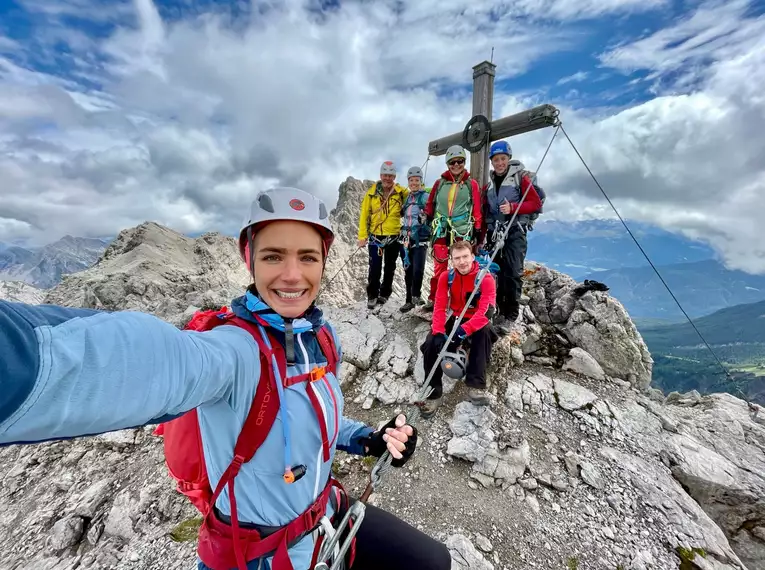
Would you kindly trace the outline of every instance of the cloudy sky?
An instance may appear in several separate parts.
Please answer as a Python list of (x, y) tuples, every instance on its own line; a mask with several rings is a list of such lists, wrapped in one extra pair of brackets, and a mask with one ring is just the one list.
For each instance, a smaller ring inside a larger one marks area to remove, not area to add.
[[(347, 177), (376, 178), (381, 160), (394, 159), (401, 170), (426, 162), (428, 141), (461, 130), (471, 114), (472, 66), (493, 55), (497, 68), (494, 118), (544, 103), (558, 105), (565, 128), (622, 215), (709, 242), (732, 268), (765, 273), (765, 45), (765, 6), (762, 1), (582, 0), (427, 0), (287, 1), (0, 0), (0, 241), (49, 242), (65, 234), (103, 237), (151, 218), (188, 234), (211, 230), (235, 233), (254, 190), (281, 183), (301, 186), (335, 204), (338, 184)], [(615, 216), (564, 137), (559, 134), (539, 177), (548, 194), (547, 219), (609, 218)], [(539, 160), (554, 130), (546, 129), (512, 139), (515, 154), (533, 168)], [(428, 162), (428, 184), (443, 168), (443, 156)]]

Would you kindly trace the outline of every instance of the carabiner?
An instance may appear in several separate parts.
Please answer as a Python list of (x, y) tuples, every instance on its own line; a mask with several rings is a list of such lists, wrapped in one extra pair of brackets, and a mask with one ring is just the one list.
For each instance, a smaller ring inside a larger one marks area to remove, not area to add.
[[(345, 556), (348, 551), (364, 517), (366, 505), (360, 501), (356, 501), (348, 510), (332, 536), (331, 539), (322, 543), (316, 565), (314, 566), (313, 570), (342, 570)], [(353, 519), (353, 526), (349, 529), (348, 534), (341, 546), (331, 566), (329, 566), (327, 562), (331, 557), (345, 529), (348, 525), (351, 519)]]

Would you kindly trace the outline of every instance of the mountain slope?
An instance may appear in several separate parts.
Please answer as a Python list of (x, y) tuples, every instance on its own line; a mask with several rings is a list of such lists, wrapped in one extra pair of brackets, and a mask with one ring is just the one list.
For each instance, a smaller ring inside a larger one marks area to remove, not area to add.
[[(725, 308), (708, 315), (694, 319), (694, 325), (710, 344), (715, 345), (738, 343), (765, 343), (765, 300), (753, 303), (741, 304)], [(674, 324), (643, 327), (640, 331), (645, 339), (650, 339), (659, 350), (692, 345), (697, 345), (702, 341), (688, 322)]]
[(0, 281), (0, 299), (16, 302), (20, 302), (30, 304), (40, 304), (44, 298), (45, 292), (26, 283), (18, 281)]
[(101, 239), (66, 236), (57, 241), (39, 248), (25, 248), (13, 245), (0, 250), (0, 280), (22, 281), (39, 288), (46, 289), (53, 287), (60, 282), (63, 275), (77, 272), (87, 268), (97, 261), (108, 242)]
[(640, 331), (654, 358), (653, 385), (665, 391), (686, 391), (694, 389), (702, 393), (725, 391), (737, 396), (744, 396), (754, 401), (765, 404), (765, 300), (755, 303), (743, 304), (719, 310), (712, 314), (694, 320), (695, 326), (730, 372), (730, 378), (726, 375), (689, 323), (640, 327)]
[(122, 231), (104, 252), (99, 263), (81, 272), (64, 277), (61, 283), (49, 291), (44, 301), (48, 303), (110, 310), (127, 309), (151, 312), (178, 325), (186, 310), (228, 304), (232, 297), (242, 294), (249, 281), (249, 274), (240, 257), (235, 239), (215, 233), (209, 233), (193, 239), (153, 222), (147, 222), (136, 227)]
[[(625, 267), (639, 267), (648, 265), (644, 257), (620, 222), (613, 220), (591, 220), (575, 222), (550, 221), (540, 218), (533, 231), (529, 233), (529, 257), (578, 279), (595, 271), (618, 269)], [(663, 265), (701, 261), (716, 258), (715, 252), (707, 245), (649, 225), (628, 221), (631, 230), (654, 264)]]
[[(743, 303), (756, 302), (765, 299), (765, 275), (753, 275), (740, 271), (727, 269), (714, 259), (691, 263), (674, 264), (657, 267), (662, 276), (684, 308), (691, 317), (699, 317), (723, 308)], [(648, 318), (666, 318), (675, 320), (682, 315), (674, 301), (650, 266), (617, 269), (587, 274), (584, 278), (600, 281), (609, 286), (611, 293), (623, 303), (633, 317)]]

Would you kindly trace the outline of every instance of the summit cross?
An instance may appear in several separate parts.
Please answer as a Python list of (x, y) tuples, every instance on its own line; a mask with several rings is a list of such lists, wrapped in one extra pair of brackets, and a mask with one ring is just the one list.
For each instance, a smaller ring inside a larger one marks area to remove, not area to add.
[(492, 112), (494, 93), (494, 81), (496, 65), (488, 61), (484, 61), (473, 67), (473, 115), (462, 132), (452, 134), (429, 142), (428, 149), (429, 156), (439, 156), (444, 154), (451, 145), (461, 145), (471, 154), (470, 165), (471, 177), (477, 180), (481, 189), (488, 183), (489, 165), (489, 147), (492, 142), (557, 124), (559, 111), (553, 105), (545, 104), (492, 121)]

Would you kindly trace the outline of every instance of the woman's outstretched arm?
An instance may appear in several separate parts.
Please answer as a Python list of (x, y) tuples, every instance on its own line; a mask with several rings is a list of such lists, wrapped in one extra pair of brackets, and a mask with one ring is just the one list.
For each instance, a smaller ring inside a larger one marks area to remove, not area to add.
[(209, 332), (182, 331), (154, 316), (136, 312), (104, 312), (47, 305), (37, 306), (0, 301), (0, 444), (30, 442), (95, 434), (153, 423), (179, 415), (202, 404), (224, 398), (236, 397), (241, 388), (251, 394), (252, 387), (236, 386), (236, 378), (246, 378), (256, 382), (260, 375), (260, 362), (257, 345), (246, 331), (233, 326), (220, 326)]

